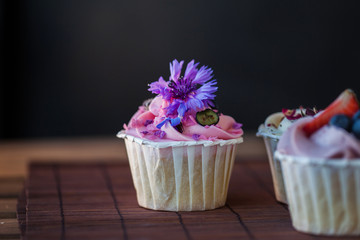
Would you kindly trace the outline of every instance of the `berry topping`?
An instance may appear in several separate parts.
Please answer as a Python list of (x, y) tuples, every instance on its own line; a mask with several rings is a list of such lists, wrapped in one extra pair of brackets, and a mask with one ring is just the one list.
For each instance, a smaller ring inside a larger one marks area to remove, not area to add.
[(339, 114), (334, 116), (330, 119), (329, 124), (336, 127), (342, 128), (348, 131), (352, 130), (351, 129), (352, 120), (347, 116), (343, 114)]
[(196, 119), (197, 123), (198, 123), (203, 126), (207, 126), (217, 124), (219, 121), (219, 117), (217, 113), (210, 109), (205, 109), (207, 110), (201, 111), (196, 113)]
[(322, 112), (316, 117), (311, 121), (304, 125), (304, 129), (305, 133), (309, 136), (316, 131), (328, 123), (329, 121), (334, 115), (343, 114), (351, 118), (359, 109), (359, 105), (355, 94), (351, 89), (347, 89), (333, 102)]
[(360, 119), (360, 109), (359, 111), (355, 113), (352, 119), (353, 121), (354, 122), (359, 119)]
[(311, 109), (309, 108), (305, 108), (301, 106), (300, 105), (299, 110), (298, 112), (297, 109), (282, 109), (282, 112), (287, 119), (290, 120), (296, 120), (303, 117), (308, 116), (313, 116), (318, 113), (318, 111), (315, 107)]
[(353, 134), (357, 137), (356, 138), (360, 140), (360, 119), (358, 119), (353, 123), (352, 130)]

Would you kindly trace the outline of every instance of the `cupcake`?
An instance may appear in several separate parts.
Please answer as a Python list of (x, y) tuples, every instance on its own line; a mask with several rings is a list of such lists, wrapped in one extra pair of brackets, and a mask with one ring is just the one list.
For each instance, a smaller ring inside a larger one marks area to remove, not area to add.
[(285, 131), (278, 144), (275, 155), (281, 161), (286, 191), (293, 225), (296, 230), (306, 233), (328, 235), (360, 235), (360, 117), (359, 104), (353, 91), (345, 90), (338, 98), (323, 111), (314, 117), (307, 117), (299, 120), (293, 124)]
[(125, 140), (133, 181), (137, 195), (138, 204), (144, 208), (169, 211), (197, 211), (213, 209), (224, 206), (226, 201), (229, 181), (234, 162), (236, 146), (243, 141), (242, 124), (236, 122), (232, 117), (222, 114), (215, 106), (214, 102), (217, 82), (213, 78), (212, 69), (205, 66), (198, 68), (199, 63), (192, 61), (188, 63), (184, 73), (181, 74), (184, 61), (174, 60), (170, 65), (170, 76), (169, 81), (165, 81), (161, 76), (158, 81), (149, 84), (149, 91), (157, 95), (152, 99), (146, 100), (123, 129), (117, 136)]
[(307, 116), (314, 116), (317, 112), (316, 108), (310, 109), (301, 107), (293, 110), (289, 109), (284, 109), (280, 112), (274, 113), (267, 117), (264, 123), (260, 125), (258, 129), (257, 136), (263, 137), (266, 148), (272, 175), (273, 183), (275, 194), (276, 200), (282, 203), (287, 204), (286, 194), (285, 189), (280, 161), (274, 155), (279, 140), (283, 133), (292, 123), (301, 118)]

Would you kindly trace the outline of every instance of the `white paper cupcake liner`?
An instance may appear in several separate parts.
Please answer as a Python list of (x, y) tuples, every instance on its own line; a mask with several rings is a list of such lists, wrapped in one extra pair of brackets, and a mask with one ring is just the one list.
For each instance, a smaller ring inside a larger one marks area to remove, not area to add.
[(257, 136), (262, 136), (265, 144), (268, 157), (271, 171), (274, 189), (276, 200), (283, 203), (287, 204), (287, 200), (285, 187), (284, 183), (282, 170), (281, 165), (281, 163), (278, 158), (275, 157), (274, 154), (276, 150), (279, 139), (279, 136), (273, 135), (267, 132), (264, 126), (265, 125), (261, 125), (257, 134)]
[(140, 206), (147, 208), (156, 210), (175, 211), (197, 211), (214, 209), (225, 205), (230, 177), (234, 163), (236, 144), (242, 142), (242, 138), (229, 140), (222, 140), (214, 142), (210, 141), (182, 141), (154, 142), (134, 137), (120, 132), (117, 137), (124, 138), (128, 155), (133, 180), (137, 195), (137, 199)]
[(275, 156), (280, 159), (282, 166), (292, 222), (295, 229), (302, 232), (325, 235), (360, 235), (360, 159), (351, 160), (339, 159), (318, 159), (285, 155), (276, 152)]

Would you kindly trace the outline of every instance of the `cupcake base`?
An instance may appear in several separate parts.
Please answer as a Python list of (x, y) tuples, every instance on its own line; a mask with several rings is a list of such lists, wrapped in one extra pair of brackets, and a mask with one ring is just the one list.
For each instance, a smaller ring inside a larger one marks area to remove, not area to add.
[(274, 155), (278, 143), (278, 139), (263, 136), (264, 141), (266, 148), (270, 166), (272, 176), (273, 184), (276, 200), (282, 203), (287, 204), (288, 204), (287, 200), (286, 193), (283, 176), (281, 165), (281, 163), (278, 158), (277, 159)]
[(314, 159), (303, 157), (296, 157), (281, 154), (277, 152), (275, 156), (281, 160), (292, 222), (295, 229), (302, 232), (314, 234), (327, 235), (360, 235), (360, 159), (354, 160), (330, 159)]
[(173, 211), (200, 211), (213, 209), (221, 207), (225, 205), (229, 182), (234, 162), (235, 156), (236, 144), (242, 142), (242, 138), (226, 141), (222, 140), (217, 142), (205, 141), (172, 142), (162, 143), (143, 140), (132, 136), (122, 134), (119, 137), (125, 138), (125, 142), (129, 160), (133, 181), (137, 194), (137, 198), (139, 205), (145, 208), (156, 210)]

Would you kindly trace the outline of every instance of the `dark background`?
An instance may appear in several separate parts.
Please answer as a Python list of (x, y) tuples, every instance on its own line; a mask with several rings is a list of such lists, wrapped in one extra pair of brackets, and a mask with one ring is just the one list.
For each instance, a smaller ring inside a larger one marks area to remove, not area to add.
[(324, 108), (346, 88), (352, 88), (360, 95), (360, 39), (359, 34), (360, 16), (357, 1), (205, 1), (154, 1), (142, 0), (120, 1), (84, 1), (10, 0), (1, 2), (0, 21), (1, 33), (0, 139), (21, 138), (115, 135), (130, 118), (144, 99), (152, 96), (147, 90), (147, 84), (157, 80), (159, 76), (169, 79), (169, 62), (175, 58), (187, 61), (194, 59), (202, 64), (212, 67), (219, 86), (217, 101), (223, 113), (231, 115), (244, 124), (244, 130), (255, 130), (268, 114), (279, 111), (284, 107), (291, 108), (301, 105)]

